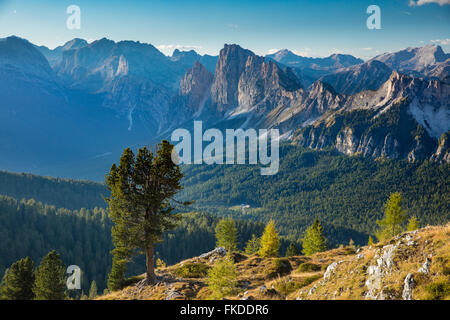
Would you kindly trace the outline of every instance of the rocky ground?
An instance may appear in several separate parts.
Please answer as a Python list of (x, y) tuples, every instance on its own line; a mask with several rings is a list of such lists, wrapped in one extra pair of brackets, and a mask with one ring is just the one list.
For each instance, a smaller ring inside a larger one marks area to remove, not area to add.
[[(238, 292), (226, 299), (290, 300), (343, 299), (450, 299), (450, 223), (445, 226), (435, 226), (401, 234), (386, 242), (360, 248), (346, 247), (335, 249), (309, 256), (298, 256), (285, 258), (264, 258), (236, 253), (232, 255), (238, 272)], [(99, 297), (99, 299), (116, 300), (143, 299), (147, 300), (200, 299), (208, 299), (210, 292), (206, 283), (206, 272), (215, 262), (226, 254), (225, 249), (218, 248), (198, 257), (183, 261), (178, 264), (157, 270), (158, 282), (155, 286), (141, 286), (138, 282), (144, 275), (135, 278), (135, 283), (119, 291)]]

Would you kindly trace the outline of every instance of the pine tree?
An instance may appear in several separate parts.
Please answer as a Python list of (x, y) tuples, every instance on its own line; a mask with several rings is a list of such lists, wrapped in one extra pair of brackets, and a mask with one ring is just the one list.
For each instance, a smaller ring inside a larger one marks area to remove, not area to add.
[(366, 245), (370, 246), (373, 246), (374, 244), (374, 243), (373, 239), (370, 235), (368, 239), (368, 244)]
[(407, 230), (408, 231), (413, 231), (418, 229), (419, 227), (419, 223), (420, 223), (418, 219), (414, 216), (412, 217), (411, 217), (408, 223)]
[(66, 269), (57, 252), (53, 250), (46, 255), (42, 260), (36, 272), (35, 284), (33, 291), (37, 300), (63, 300), (67, 298), (66, 285)]
[(98, 293), (97, 285), (96, 284), (95, 280), (93, 280), (90, 287), (89, 294), (89, 299), (91, 299), (91, 300), (95, 299)]
[(286, 257), (294, 256), (298, 256), (300, 253), (295, 243), (294, 242), (290, 242), (290, 244), (287, 249), (286, 252)]
[(155, 282), (154, 263), (154, 250), (155, 244), (162, 241), (165, 232), (175, 228), (181, 216), (173, 213), (174, 209), (173, 202), (177, 202), (173, 198), (182, 187), (179, 182), (183, 176), (180, 169), (172, 160), (173, 145), (164, 139), (158, 146), (155, 154), (145, 147), (139, 149), (136, 158), (130, 148), (126, 148), (121, 157), (119, 166), (113, 164), (109, 173), (106, 177), (106, 183), (112, 195), (107, 199), (109, 215), (114, 224), (112, 234), (115, 247), (126, 256), (118, 258), (113, 271), (117, 274), (111, 278), (111, 290), (122, 275), (124, 266), (122, 262), (137, 252), (146, 254), (146, 276), (145, 283), (150, 284)]
[(231, 217), (227, 219), (225, 218), (220, 220), (215, 229), (216, 239), (217, 239), (216, 246), (225, 248), (227, 252), (232, 252), (237, 250), (237, 232), (235, 224)]
[(257, 235), (253, 234), (252, 233), (252, 238), (249, 240), (248, 241), (245, 248), (245, 253), (249, 255), (253, 255), (258, 253), (261, 247), (261, 239), (255, 236)]
[(355, 248), (355, 244), (353, 240), (353, 239), (350, 238), (349, 243), (349, 247), (351, 248)]
[(327, 241), (323, 233), (323, 228), (319, 221), (316, 219), (312, 225), (308, 227), (302, 240), (303, 252), (306, 256), (319, 252), (326, 250), (327, 246)]
[(261, 248), (258, 254), (263, 257), (274, 257), (279, 255), (279, 249), (281, 244), (279, 236), (275, 227), (275, 223), (272, 219), (267, 225), (261, 238)]
[(116, 243), (116, 248), (111, 251), (113, 255), (111, 272), (108, 275), (107, 286), (110, 291), (114, 291), (122, 289), (124, 285), (125, 281), (125, 276), (127, 268), (127, 264), (129, 261), (128, 257), (130, 254), (125, 248), (119, 247)]
[(381, 241), (393, 237), (398, 234), (402, 232), (402, 225), (407, 217), (406, 210), (402, 208), (401, 204), (402, 200), (401, 192), (396, 192), (391, 194), (388, 200), (385, 205), (385, 216), (382, 220), (378, 220), (377, 223), (380, 228), (377, 233), (377, 238)]
[(13, 263), (10, 268), (6, 270), (2, 282), (0, 289), (0, 293), (1, 299), (8, 300), (30, 300), (34, 298), (33, 287), (35, 279), (34, 270), (34, 263), (29, 256)]
[(217, 300), (233, 294), (236, 292), (237, 284), (237, 272), (234, 264), (231, 258), (227, 257), (220, 261), (216, 262), (214, 266), (208, 271), (208, 276), (207, 281), (208, 287), (212, 292), (211, 298)]

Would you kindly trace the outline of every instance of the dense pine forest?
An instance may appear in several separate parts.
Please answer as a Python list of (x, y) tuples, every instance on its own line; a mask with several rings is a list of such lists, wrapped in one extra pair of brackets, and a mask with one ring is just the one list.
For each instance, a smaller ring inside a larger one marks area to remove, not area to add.
[[(0, 274), (3, 275), (6, 269), (14, 262), (27, 256), (37, 263), (51, 250), (56, 250), (61, 256), (62, 261), (67, 265), (78, 265), (83, 273), (82, 286), (83, 292), (88, 292), (91, 282), (95, 280), (100, 291), (105, 288), (107, 275), (111, 268), (111, 251), (113, 247), (111, 236), (111, 230), (112, 224), (104, 208), (72, 210), (45, 205), (32, 199), (19, 201), (8, 196), (0, 196)], [(214, 230), (219, 218), (204, 214), (186, 213), (176, 229), (166, 234), (163, 242), (157, 246), (155, 256), (170, 264), (205, 252), (214, 248), (215, 244)], [(237, 221), (237, 227), (243, 237), (239, 240), (241, 249), (253, 234), (260, 235), (264, 227), (263, 224), (243, 221)], [(142, 256), (138, 256), (129, 264), (128, 273), (129, 277), (144, 272), (145, 263)]]
[(22, 173), (12, 173), (4, 171), (0, 171), (0, 195), (4, 195), (19, 199), (35, 199), (43, 203), (73, 210), (77, 210), (83, 208), (93, 209), (95, 207), (107, 207), (103, 197), (107, 193), (104, 184), (88, 181), (83, 181), (46, 177), (32, 174)]
[[(357, 244), (366, 244), (369, 236), (375, 234), (376, 220), (382, 218), (384, 210), (383, 206), (391, 192), (401, 192), (408, 216), (416, 216), (422, 226), (428, 224), (442, 224), (450, 220), (449, 165), (439, 165), (427, 162), (409, 163), (404, 161), (374, 160), (339, 155), (331, 151), (314, 151), (283, 144), (280, 155), (281, 161), (279, 173), (273, 176), (261, 176), (258, 166), (209, 166), (195, 165), (183, 167), (185, 177), (182, 182), (184, 188), (179, 196), (180, 200), (195, 200), (195, 204), (182, 213), (183, 218), (176, 229), (165, 234), (164, 241), (155, 248), (155, 256), (170, 264), (208, 251), (215, 247), (215, 227), (221, 217), (230, 216), (235, 219), (239, 237), (237, 246), (242, 250), (252, 235), (261, 236), (266, 222), (273, 218), (282, 238), (281, 254), (285, 253), (290, 241), (294, 241), (300, 246), (299, 240), (306, 229), (316, 218), (320, 220), (331, 246), (349, 243), (350, 239)], [(29, 256), (37, 263), (51, 250), (57, 250), (66, 266), (73, 264), (80, 266), (83, 272), (82, 290), (87, 293), (90, 285), (94, 279), (100, 292), (106, 287), (107, 274), (111, 270), (112, 250), (111, 230), (112, 224), (105, 210), (106, 204), (103, 198), (107, 193), (105, 185), (91, 182), (51, 178), (27, 174), (14, 174), (0, 171), (0, 220), (0, 277), (14, 261)], [(145, 272), (144, 256), (137, 256), (128, 268), (128, 276)]]
[[(401, 192), (403, 196), (403, 203), (410, 216), (417, 216), (423, 225), (444, 223), (450, 220), (450, 165), (446, 164), (439, 165), (427, 161), (413, 163), (395, 160), (373, 160), (356, 156), (350, 157), (331, 151), (318, 151), (287, 145), (280, 147), (280, 168), (278, 174), (271, 176), (261, 176), (258, 166), (234, 165), (205, 166), (193, 165), (185, 167), (184, 189), (181, 193), (182, 199), (196, 199), (195, 207), (199, 210), (223, 215), (230, 214), (241, 218), (267, 222), (271, 217), (275, 220), (281, 233), (296, 240), (316, 218), (323, 222), (330, 241), (335, 244), (347, 243), (351, 237), (358, 245), (367, 243), (368, 236), (375, 234), (376, 220), (382, 217), (384, 204), (392, 192)], [(243, 214), (240, 204), (251, 205)]]

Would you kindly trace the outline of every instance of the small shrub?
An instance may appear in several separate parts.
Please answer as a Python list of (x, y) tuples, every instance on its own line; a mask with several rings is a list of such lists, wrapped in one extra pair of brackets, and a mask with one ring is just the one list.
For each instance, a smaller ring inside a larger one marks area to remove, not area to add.
[(299, 282), (298, 283), (298, 288), (301, 288), (307, 286), (317, 280), (321, 278), (323, 276), (321, 275), (315, 275), (303, 279)]
[(237, 286), (238, 281), (237, 280), (238, 275), (234, 264), (231, 259), (226, 258), (214, 264), (214, 267), (209, 269), (208, 274), (207, 282), (208, 286), (212, 293), (209, 298), (212, 299), (221, 299), (227, 296), (235, 294), (238, 291)]
[(291, 293), (295, 291), (297, 288), (296, 283), (295, 283), (291, 280), (285, 277), (286, 278), (283, 278), (279, 277), (273, 284), (274, 288), (280, 293), (285, 296), (287, 296)]
[(202, 263), (188, 263), (174, 270), (174, 274), (178, 276), (178, 277), (187, 278), (201, 278), (206, 276), (210, 267)]
[(321, 266), (316, 264), (306, 262), (301, 264), (300, 264), (298, 268), (297, 269), (298, 272), (312, 272), (319, 271), (321, 270)]
[(441, 300), (446, 298), (448, 299), (450, 295), (450, 283), (447, 278), (446, 280), (443, 280), (429, 284), (425, 288), (428, 293), (429, 294), (428, 299), (433, 300)]
[(273, 278), (279, 276), (283, 276), (291, 272), (292, 271), (292, 267), (288, 259), (286, 258), (278, 258), (274, 260), (273, 260), (272, 264), (266, 269), (265, 274), (267, 279)]
[(299, 280), (301, 281), (294, 281), (286, 277), (283, 278), (279, 277), (273, 284), (275, 289), (280, 293), (285, 296), (287, 296), (293, 292), (303, 287), (307, 286), (322, 277), (320, 276), (322, 275), (316, 275), (314, 276), (309, 277)]

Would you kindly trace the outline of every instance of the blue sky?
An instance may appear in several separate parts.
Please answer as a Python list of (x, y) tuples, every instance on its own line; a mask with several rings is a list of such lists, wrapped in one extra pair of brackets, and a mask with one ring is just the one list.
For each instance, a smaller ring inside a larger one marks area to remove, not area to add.
[[(228, 0), (224, 1), (210, 0), (149, 0), (145, 1), (89, 0), (54, 1), (42, 0), (0, 0), (0, 37), (15, 35), (25, 38), (36, 44), (54, 47), (78, 36), (89, 41), (105, 37), (114, 40), (137, 40), (155, 45), (168, 55), (176, 47), (187, 49), (193, 48), (200, 53), (218, 54), (224, 43), (237, 43), (263, 56), (272, 50), (287, 48), (304, 56), (326, 56), (334, 52), (347, 53), (366, 59), (380, 53), (402, 49), (411, 46), (415, 47), (433, 43), (442, 45), (446, 52), (450, 52), (450, 0), (395, 0), (379, 1), (349, 0), (331, 1), (309, 0)], [(74, 4), (81, 8), (81, 30), (70, 30), (66, 28), (67, 7)], [(381, 30), (369, 30), (366, 26), (366, 21), (369, 16), (366, 12), (367, 7), (374, 4), (381, 8)]]

